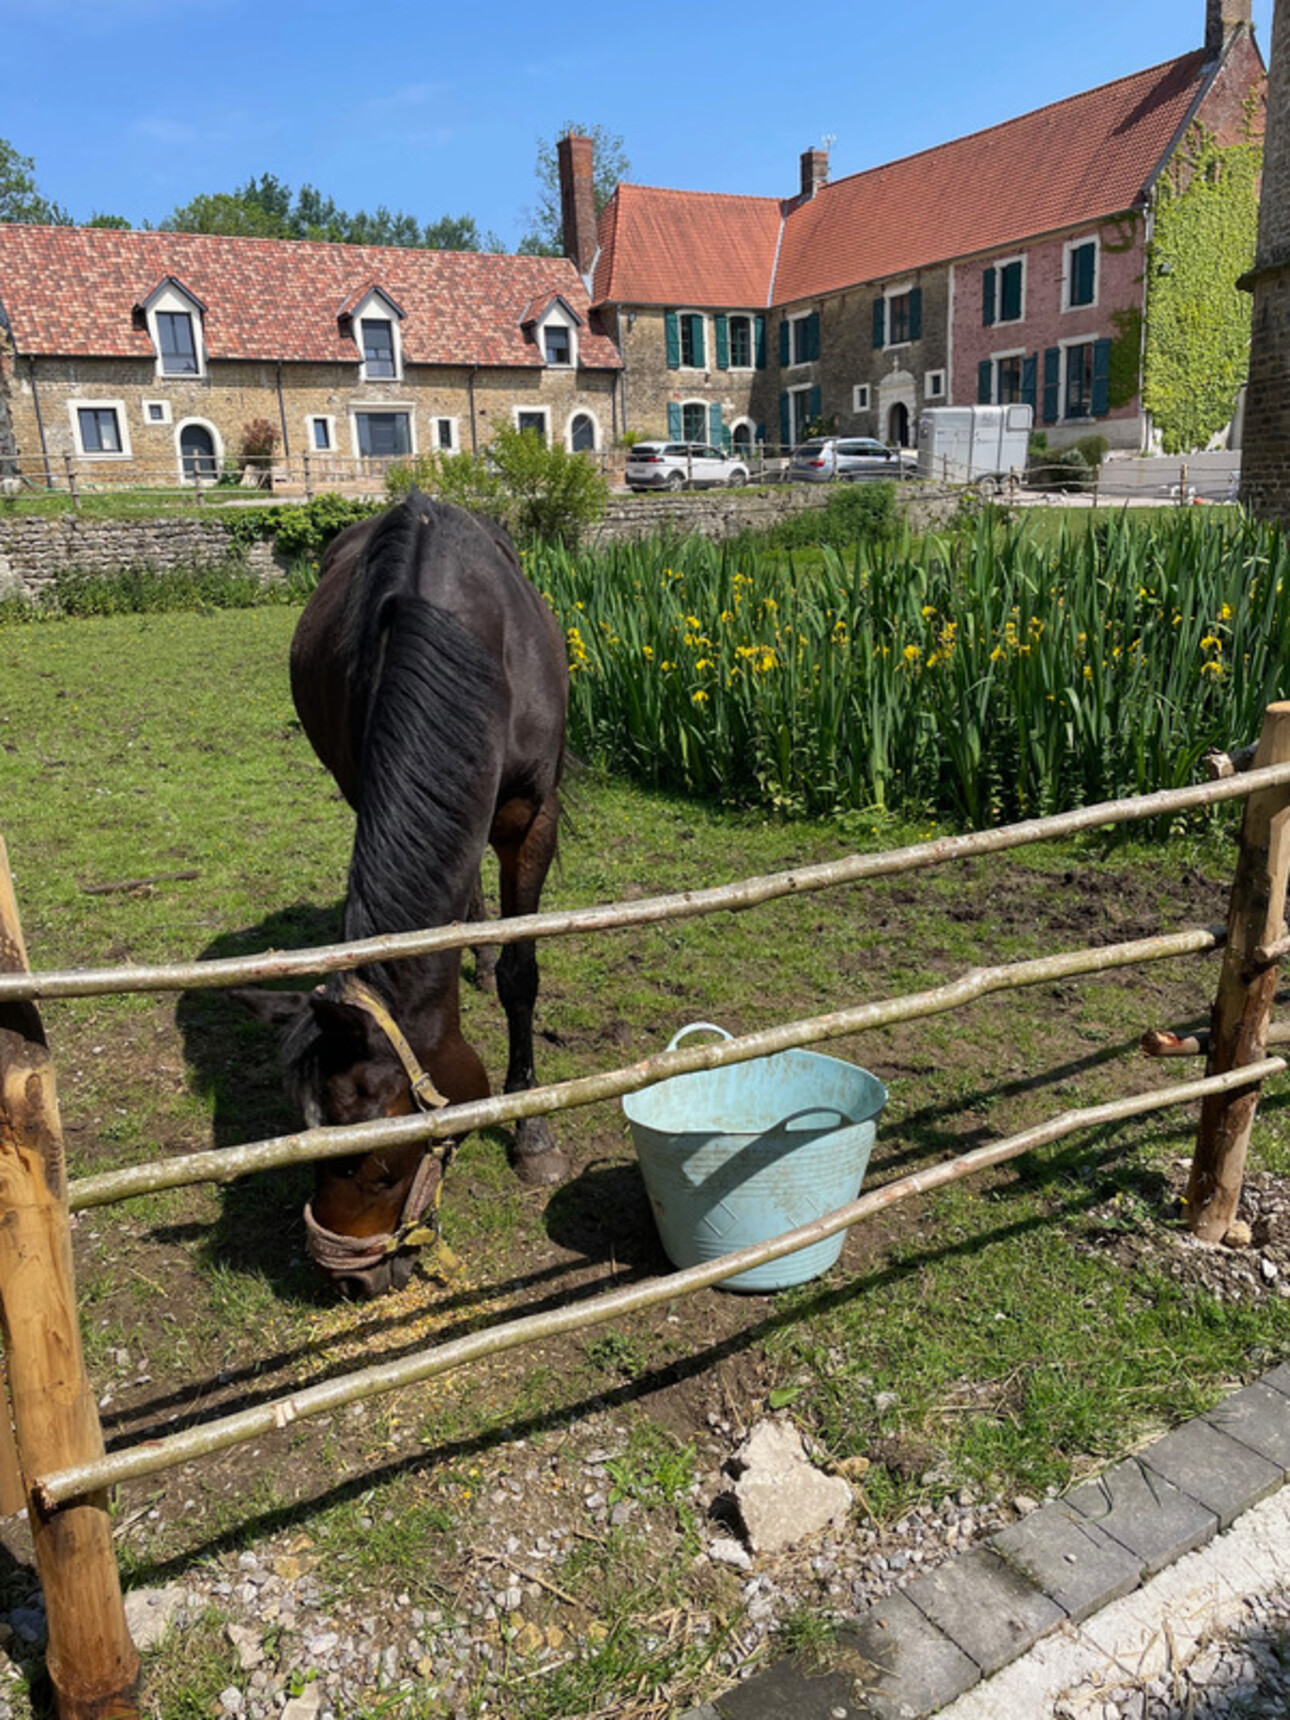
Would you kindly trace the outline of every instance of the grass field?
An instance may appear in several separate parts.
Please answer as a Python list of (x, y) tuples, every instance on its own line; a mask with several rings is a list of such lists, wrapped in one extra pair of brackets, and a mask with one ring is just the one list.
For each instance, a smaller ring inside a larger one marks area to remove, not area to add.
[[(746, 1597), (735, 1573), (694, 1565), (729, 1428), (784, 1406), (829, 1460), (869, 1457), (863, 1508), (872, 1527), (968, 1486), (989, 1497), (1066, 1486), (1290, 1353), (1290, 1304), (1265, 1280), (1221, 1277), (1181, 1239), (1174, 1203), (1195, 1122), (1183, 1112), (1065, 1144), (856, 1229), (829, 1277), (772, 1298), (713, 1293), (380, 1401), (362, 1418), (303, 1424), (257, 1447), (122, 1490), (117, 1550), (132, 1585), (230, 1569), (245, 1546), (308, 1547), (337, 1614), (379, 1613), (401, 1591), (428, 1596), (451, 1624), (497, 1536), (564, 1521), (581, 1549), (511, 1624), (501, 1662), (426, 1670), (399, 1712), (413, 1718), (502, 1712), (511, 1720), (640, 1715), (643, 1684), (679, 1711), (732, 1676)], [(8, 626), (0, 744), (1, 821), (34, 968), (162, 961), (323, 942), (334, 935), (348, 856), (350, 817), (304, 741), (290, 704), (284, 664), (295, 611), (280, 608)], [(447, 1189), (445, 1226), (464, 1276), (448, 1288), (425, 1277), (374, 1309), (335, 1304), (303, 1260), (299, 1172), (147, 1198), (83, 1217), (75, 1239), (87, 1354), (111, 1443), (492, 1321), (666, 1269), (619, 1111), (602, 1105), (561, 1122), (574, 1173), (549, 1199), (519, 1190), (497, 1133), (467, 1141)], [(1091, 841), (679, 925), (544, 946), (539, 1073), (553, 1080), (635, 1060), (696, 1018), (743, 1030), (929, 984), (978, 964), (1223, 919), (1232, 860), (1230, 821), (1165, 842)], [(1142, 1029), (1204, 1019), (1218, 965), (1196, 959), (999, 1000), (843, 1044), (891, 1089), (869, 1181), (876, 1184), (1066, 1108), (1178, 1078), (1134, 1054)], [(58, 1071), (72, 1173), (283, 1132), (295, 1123), (279, 1091), (272, 1040), (216, 993), (52, 1003), (43, 1011)], [(582, 772), (573, 781), (561, 860), (544, 905), (573, 906), (718, 882), (932, 834), (931, 822), (797, 820), (709, 806)], [(220, 1633), (233, 1599), (148, 1662), (147, 1711), (165, 1720), (203, 1713), (232, 1675)], [(609, 1443), (633, 1517), (619, 1527), (591, 1514), (580, 1482), (587, 1450)], [(1290, 1170), (1290, 1116), (1276, 1089), (1261, 1106), (1252, 1171), (1272, 1187)], [(805, 1641), (834, 1606), (806, 1551), (786, 1573), (800, 1606), (784, 1635)], [(467, 1027), (499, 1074), (504, 1042), (496, 1003), (466, 988)], [(0, 1594), (24, 1593), (28, 1555), (11, 1524)], [(671, 1609), (708, 1620), (707, 1634), (663, 1639), (657, 1621)], [(515, 1646), (522, 1624), (564, 1631), (565, 1651)], [(302, 1650), (286, 1630), (277, 1646), (284, 1689)]]

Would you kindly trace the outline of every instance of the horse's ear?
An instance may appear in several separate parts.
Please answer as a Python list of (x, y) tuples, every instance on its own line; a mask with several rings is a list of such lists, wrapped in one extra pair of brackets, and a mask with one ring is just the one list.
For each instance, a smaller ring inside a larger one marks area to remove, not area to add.
[(306, 1001), (320, 1029), (344, 1035), (366, 1046), (370, 1033), (377, 1032), (375, 1024), (367, 1010), (358, 1005), (329, 996), (320, 989), (306, 995)]
[(311, 994), (307, 992), (278, 990), (259, 988), (235, 988), (226, 993), (260, 1021), (269, 1026), (284, 1027), (293, 1023), (306, 1009)]

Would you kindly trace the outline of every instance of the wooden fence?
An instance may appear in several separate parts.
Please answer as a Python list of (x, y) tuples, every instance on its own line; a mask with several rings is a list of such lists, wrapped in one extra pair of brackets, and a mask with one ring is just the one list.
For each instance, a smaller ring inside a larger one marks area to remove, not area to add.
[[(36, 974), (29, 970), (7, 862), (0, 843), (0, 1307), (9, 1413), (0, 1413), (0, 1512), (28, 1508), (49, 1626), (48, 1667), (61, 1720), (132, 1720), (139, 1661), (126, 1626), (107, 1510), (111, 1486), (262, 1436), (267, 1431), (536, 1340), (597, 1324), (703, 1288), (831, 1236), (874, 1213), (1075, 1132), (1199, 1100), (1201, 1112), (1188, 1196), (1190, 1223), (1201, 1238), (1220, 1239), (1235, 1215), (1260, 1085), (1287, 1065), (1264, 1055), (1280, 957), (1290, 951), (1284, 916), (1290, 849), (1290, 705), (1270, 706), (1250, 769), (1185, 789), (1134, 797), (1053, 817), (708, 889), (625, 904), (490, 923), (490, 941), (570, 934), (734, 910), (782, 897), (1240, 798), (1247, 800), (1226, 928), (1199, 928), (974, 970), (953, 982), (712, 1044), (679, 1048), (620, 1069), (428, 1114), (297, 1134), (67, 1182), (51, 1057), (36, 1006), (41, 998), (220, 986), (292, 974), (329, 972), (473, 941), (479, 927), (453, 926), (348, 945), (205, 963)], [(573, 1306), (525, 1317), (309, 1387), (273, 1401), (108, 1456), (80, 1350), (68, 1213), (159, 1188), (236, 1178), (254, 1169), (368, 1150), (382, 1142), (421, 1140), (612, 1098), (668, 1078), (957, 1008), (984, 995), (1222, 947), (1223, 960), (1204, 1077), (1055, 1117), (1042, 1125), (885, 1185), (826, 1216), (751, 1248)]]

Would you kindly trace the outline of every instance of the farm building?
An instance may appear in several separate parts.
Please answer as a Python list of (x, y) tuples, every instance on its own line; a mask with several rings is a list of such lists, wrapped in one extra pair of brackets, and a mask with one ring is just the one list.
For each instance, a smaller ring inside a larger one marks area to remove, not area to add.
[(568, 260), (169, 233), (0, 225), (0, 454), (33, 476), (71, 455), (81, 468), (109, 466), (122, 478), (165, 483), (197, 473), (214, 478), (249, 438), (282, 459), (309, 454), (319, 483), (341, 481), (367, 463), (426, 452), (482, 448), (501, 424), (533, 429), (576, 450), (605, 448), (616, 434), (617, 350), (593, 325), (585, 287)]
[[(591, 175), (590, 141), (570, 138), (563, 146), (567, 254), (577, 260), (624, 358), (632, 428), (675, 438), (790, 444), (815, 427), (909, 445), (925, 405), (1028, 402), (1054, 446), (1097, 430), (1117, 447), (1149, 448), (1154, 430), (1182, 446), (1205, 440), (1227, 422), (1245, 365), (1250, 308), (1234, 281), (1253, 256), (1266, 69), (1252, 33), (1250, 0), (1207, 0), (1204, 44), (1193, 52), (958, 140), (829, 183), (827, 152), (812, 148), (801, 157), (800, 190), (786, 199), (620, 185), (593, 230), (576, 187)], [(1218, 239), (1169, 247), (1166, 220), (1194, 176), (1206, 195), (1237, 215), (1232, 257)], [(1212, 331), (1206, 351), (1179, 352), (1169, 336), (1180, 320)], [(1210, 423), (1194, 426), (1196, 391), (1208, 394)]]

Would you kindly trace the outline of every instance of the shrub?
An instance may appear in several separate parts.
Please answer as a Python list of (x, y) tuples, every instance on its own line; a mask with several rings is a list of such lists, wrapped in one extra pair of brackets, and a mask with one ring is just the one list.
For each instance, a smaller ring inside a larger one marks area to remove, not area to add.
[(280, 555), (287, 559), (320, 557), (332, 538), (345, 528), (379, 511), (380, 504), (342, 497), (334, 492), (325, 492), (304, 505), (230, 510), (224, 522), (232, 544), (239, 549), (255, 541), (271, 541)]
[(570, 453), (558, 444), (547, 445), (537, 433), (505, 427), (497, 432), (483, 459), (469, 453), (431, 455), (392, 467), (387, 477), (387, 492), (394, 500), (406, 494), (414, 485), (445, 500), (497, 519), (520, 541), (537, 540), (573, 546), (604, 511), (609, 486), (594, 464), (583, 455)]
[(873, 542), (888, 539), (895, 534), (899, 523), (895, 484), (887, 480), (838, 484), (832, 487), (824, 508), (807, 508), (779, 522), (767, 532), (762, 540), (771, 547), (784, 548), (823, 546), (842, 548), (860, 542)]
[(1032, 463), (1028, 470), (1026, 480), (1029, 487), (1043, 491), (1077, 491), (1092, 488), (1096, 472), (1077, 445), (1060, 449), (1043, 451), (1037, 457), (1032, 454)]

